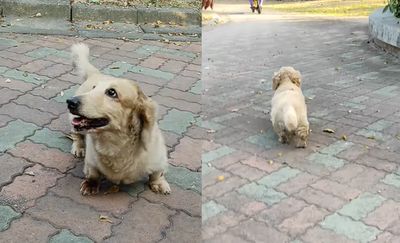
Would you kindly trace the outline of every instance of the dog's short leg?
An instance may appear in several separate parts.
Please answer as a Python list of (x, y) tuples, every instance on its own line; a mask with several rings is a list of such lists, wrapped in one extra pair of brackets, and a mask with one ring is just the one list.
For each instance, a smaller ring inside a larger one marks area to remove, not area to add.
[(71, 132), (71, 137), (73, 141), (71, 151), (72, 154), (77, 157), (81, 157), (80, 158), (85, 156), (85, 146), (84, 135), (75, 132)]
[(83, 196), (89, 195), (93, 195), (98, 193), (99, 192), (100, 184), (100, 173), (94, 168), (90, 166), (89, 166), (85, 163), (84, 171), (86, 179), (81, 183), (80, 191)]
[(278, 131), (279, 141), (280, 143), (285, 144), (289, 142), (289, 139), (287, 133), (283, 130), (279, 132)]
[(153, 192), (165, 194), (170, 194), (171, 192), (171, 190), (169, 184), (166, 180), (164, 176), (164, 172), (162, 171), (158, 171), (160, 172), (155, 172), (149, 176), (149, 181), (150, 187)]
[(307, 145), (307, 141), (309, 133), (309, 129), (308, 125), (301, 125), (297, 128), (296, 133), (297, 139), (297, 143), (296, 147), (299, 148), (305, 148)]

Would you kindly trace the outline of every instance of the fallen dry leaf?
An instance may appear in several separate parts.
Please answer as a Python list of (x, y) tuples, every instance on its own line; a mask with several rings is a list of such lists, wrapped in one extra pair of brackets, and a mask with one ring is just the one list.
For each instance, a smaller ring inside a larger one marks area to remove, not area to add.
[(271, 165), (274, 163), (273, 160), (269, 160), (268, 163)]
[(376, 137), (372, 135), (367, 137), (369, 139), (370, 139), (374, 140), (375, 138)]
[(110, 69), (120, 69), (120, 67), (116, 66), (112, 66), (114, 67), (110, 67)]
[(278, 157), (282, 157), (284, 155), (281, 153), (282, 152), (278, 153)]
[(341, 137), (342, 140), (347, 141), (347, 136), (343, 134)]
[(231, 112), (238, 112), (240, 110), (238, 108), (235, 108), (231, 109)]
[(216, 131), (212, 129), (208, 130), (207, 129), (207, 133), (215, 133)]
[(112, 220), (110, 220), (108, 216), (100, 215), (99, 220), (99, 221), (104, 222), (113, 223)]
[(323, 132), (330, 133), (335, 133), (335, 131), (334, 130), (329, 128), (325, 128), (324, 130), (323, 128)]
[(11, 80), (7, 78), (5, 81), (7, 83), (11, 83)]
[(222, 175), (221, 175), (217, 177), (218, 182), (219, 181), (222, 181), (226, 178)]
[(31, 176), (35, 176), (34, 172), (30, 171), (28, 171), (23, 174), (25, 174)]

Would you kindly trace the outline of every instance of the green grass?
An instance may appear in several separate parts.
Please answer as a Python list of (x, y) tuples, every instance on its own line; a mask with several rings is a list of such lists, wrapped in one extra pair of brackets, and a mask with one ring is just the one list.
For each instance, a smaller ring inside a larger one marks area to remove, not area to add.
[(384, 0), (321, 0), (317, 0), (313, 1), (304, 1), (282, 2), (266, 2), (264, 9), (265, 8), (269, 8), (277, 11), (298, 13), (307, 14), (313, 14), (335, 16), (368, 16), (373, 11), (378, 8), (382, 7), (386, 5), (386, 1)]

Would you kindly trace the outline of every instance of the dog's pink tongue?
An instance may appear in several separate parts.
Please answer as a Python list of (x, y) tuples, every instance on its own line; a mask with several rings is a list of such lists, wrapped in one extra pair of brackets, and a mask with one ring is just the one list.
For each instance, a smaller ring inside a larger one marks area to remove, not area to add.
[(75, 117), (77, 118), (73, 118), (73, 120), (71, 122), (72, 125), (76, 126), (81, 124), (82, 120), (82, 118), (80, 117)]

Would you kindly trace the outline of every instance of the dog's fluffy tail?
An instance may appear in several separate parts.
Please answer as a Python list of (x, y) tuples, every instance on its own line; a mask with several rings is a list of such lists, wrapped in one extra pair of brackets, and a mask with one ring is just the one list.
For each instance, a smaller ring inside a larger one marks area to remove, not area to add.
[(286, 108), (284, 112), (284, 116), (283, 118), (286, 129), (290, 132), (294, 132), (297, 129), (298, 125), (297, 115), (295, 109), (291, 106), (290, 106)]
[(71, 53), (73, 64), (74, 67), (77, 68), (79, 75), (85, 79), (85, 80), (90, 76), (94, 74), (99, 73), (99, 70), (91, 64), (90, 65), (89, 58), (89, 50), (88, 46), (82, 43), (76, 43), (78, 44), (74, 44), (71, 48)]

